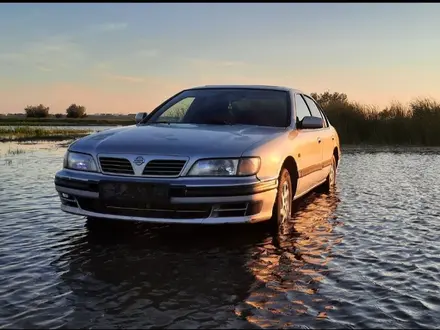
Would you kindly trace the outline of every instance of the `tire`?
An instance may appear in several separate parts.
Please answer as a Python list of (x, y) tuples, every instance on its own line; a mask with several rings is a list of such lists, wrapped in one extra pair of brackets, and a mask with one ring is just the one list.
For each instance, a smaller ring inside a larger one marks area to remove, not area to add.
[(334, 188), (336, 183), (336, 172), (337, 168), (335, 156), (332, 156), (332, 163), (329, 174), (328, 175), (322, 187), (322, 191), (326, 193), (330, 193)]
[(284, 224), (288, 222), (291, 216), (292, 212), (293, 190), (291, 177), (289, 171), (285, 168), (283, 168), (280, 173), (279, 178), (278, 189), (276, 199), (274, 205), (272, 217), (271, 221), (274, 226), (278, 229), (282, 228)]

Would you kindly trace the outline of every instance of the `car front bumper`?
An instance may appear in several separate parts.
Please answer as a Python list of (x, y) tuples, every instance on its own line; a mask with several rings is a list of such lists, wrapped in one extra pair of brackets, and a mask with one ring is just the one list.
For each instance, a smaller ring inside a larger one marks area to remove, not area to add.
[[(68, 213), (90, 217), (156, 223), (207, 224), (248, 223), (264, 221), (271, 218), (277, 190), (277, 179), (262, 182), (255, 178), (169, 178), (165, 179), (159, 178), (126, 177), (76, 171), (64, 169), (55, 175), (55, 186), (61, 201), (61, 209)], [(110, 205), (104, 202), (100, 196), (99, 188), (100, 182), (109, 180), (124, 183), (134, 182), (153, 183), (166, 183), (170, 185), (169, 198), (166, 203), (157, 204), (151, 203), (146, 203), (139, 207), (139, 203), (134, 207), (130, 205)]]

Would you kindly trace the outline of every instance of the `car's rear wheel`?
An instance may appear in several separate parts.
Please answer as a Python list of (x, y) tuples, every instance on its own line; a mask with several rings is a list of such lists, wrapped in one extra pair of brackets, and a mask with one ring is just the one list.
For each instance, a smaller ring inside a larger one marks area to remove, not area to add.
[(336, 184), (336, 176), (337, 166), (335, 156), (332, 156), (332, 162), (330, 170), (325, 182), (324, 181), (323, 188), (322, 186), (324, 192), (328, 193), (332, 191), (334, 188)]
[(278, 189), (273, 211), (272, 222), (278, 229), (283, 227), (289, 220), (291, 216), (292, 210), (293, 191), (292, 186), (292, 180), (289, 172), (285, 167), (281, 171), (279, 178)]

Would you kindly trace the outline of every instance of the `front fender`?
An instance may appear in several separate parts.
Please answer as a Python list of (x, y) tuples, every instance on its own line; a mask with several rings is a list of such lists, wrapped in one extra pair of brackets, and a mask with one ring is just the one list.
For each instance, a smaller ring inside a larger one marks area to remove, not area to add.
[(263, 142), (250, 148), (243, 153), (243, 157), (249, 156), (247, 157), (258, 156), (261, 160), (261, 166), (259, 171), (257, 174), (257, 178), (262, 181), (274, 179), (277, 179), (281, 170), (284, 161), (290, 156), (297, 162), (296, 156), (298, 155), (295, 139), (298, 134), (294, 129), (292, 131), (284, 133), (276, 138)]

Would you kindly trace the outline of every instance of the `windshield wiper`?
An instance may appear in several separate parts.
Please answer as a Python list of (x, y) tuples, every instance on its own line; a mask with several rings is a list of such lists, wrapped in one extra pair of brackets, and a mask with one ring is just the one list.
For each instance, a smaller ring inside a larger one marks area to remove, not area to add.
[(164, 121), (155, 121), (153, 122), (146, 122), (145, 125), (160, 124), (168, 124), (168, 125), (176, 122)]

